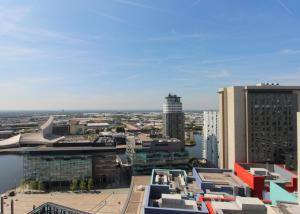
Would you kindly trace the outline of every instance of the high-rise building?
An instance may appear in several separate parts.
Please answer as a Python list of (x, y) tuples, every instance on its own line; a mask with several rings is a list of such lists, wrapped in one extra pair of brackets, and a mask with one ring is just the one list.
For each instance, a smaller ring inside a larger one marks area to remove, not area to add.
[[(298, 166), (297, 167), (298, 177), (297, 184), (299, 188), (300, 186), (300, 112), (297, 112), (297, 155), (298, 157), (297, 162)], [(298, 203), (300, 206), (300, 193), (298, 196)], [(299, 194), (299, 190), (298, 188), (298, 192)]]
[(202, 153), (202, 157), (206, 159), (212, 166), (217, 167), (218, 167), (219, 152), (218, 145), (219, 145), (218, 138), (218, 111), (204, 111), (203, 114), (203, 134)]
[(285, 164), (291, 168), (296, 168), (296, 162), (297, 135), (296, 128), (296, 113), (300, 108), (300, 86), (280, 86), (277, 84), (259, 84), (255, 86), (236, 86), (219, 89), (219, 130), (220, 152), (220, 167), (225, 168), (233, 168), (235, 162), (252, 162)]
[(178, 96), (169, 94), (165, 99), (165, 101), (163, 105), (163, 133), (165, 137), (176, 138), (180, 140), (184, 143), (185, 142), (184, 121), (184, 114), (182, 110), (182, 104), (179, 97)]

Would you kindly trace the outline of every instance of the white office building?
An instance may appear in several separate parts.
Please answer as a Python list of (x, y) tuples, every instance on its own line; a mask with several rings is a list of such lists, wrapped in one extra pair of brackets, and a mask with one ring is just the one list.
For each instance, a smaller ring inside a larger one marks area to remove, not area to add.
[(204, 111), (203, 114), (203, 136), (202, 153), (202, 157), (204, 158), (215, 167), (219, 167), (219, 142), (218, 127), (219, 115), (218, 111)]

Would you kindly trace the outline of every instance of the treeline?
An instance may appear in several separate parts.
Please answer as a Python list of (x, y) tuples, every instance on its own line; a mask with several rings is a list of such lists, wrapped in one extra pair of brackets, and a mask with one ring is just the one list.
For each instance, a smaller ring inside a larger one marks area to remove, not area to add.
[[(74, 179), (70, 182), (69, 189), (69, 190), (74, 192), (77, 191), (89, 191), (94, 190), (94, 180), (91, 178), (87, 179), (84, 179), (80, 180)], [(40, 181), (36, 180), (33, 180), (25, 182), (26, 181), (22, 180), (20, 186), (23, 189), (27, 188), (26, 187), (30, 190), (48, 191), (46, 190), (48, 190), (47, 183), (47, 182)]]

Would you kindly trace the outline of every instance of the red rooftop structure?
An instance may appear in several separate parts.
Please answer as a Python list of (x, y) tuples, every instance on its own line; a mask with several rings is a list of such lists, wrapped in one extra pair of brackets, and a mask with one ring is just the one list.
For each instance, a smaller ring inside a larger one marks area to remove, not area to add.
[(265, 193), (269, 192), (269, 182), (274, 181), (279, 183), (283, 183), (285, 188), (288, 192), (292, 192), (297, 191), (297, 175), (279, 165), (275, 164), (248, 163), (235, 163), (234, 170), (236, 175), (251, 188), (253, 197), (257, 197), (263, 200), (269, 198), (264, 197)]

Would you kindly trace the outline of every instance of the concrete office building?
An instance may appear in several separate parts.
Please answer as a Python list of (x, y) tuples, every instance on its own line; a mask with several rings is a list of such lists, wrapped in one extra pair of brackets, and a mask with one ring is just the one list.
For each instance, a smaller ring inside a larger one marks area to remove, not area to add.
[(184, 114), (182, 110), (182, 104), (179, 97), (177, 95), (173, 95), (169, 94), (165, 99), (165, 101), (163, 105), (163, 133), (165, 137), (174, 138), (176, 138), (180, 140), (184, 143), (185, 142), (184, 123)]
[(218, 111), (204, 111), (203, 114), (203, 121), (204, 119), (203, 126), (203, 136), (202, 153), (202, 157), (206, 159), (210, 164), (210, 165), (214, 167), (218, 167), (218, 162), (219, 156), (218, 151), (219, 153), (218, 130)]
[(234, 169), (234, 162), (252, 162), (285, 164), (291, 168), (295, 168), (296, 164), (296, 150), (297, 146), (296, 141), (296, 113), (300, 107), (300, 86), (280, 86), (277, 84), (259, 84), (255, 86), (236, 86), (219, 89), (219, 119), (220, 163), (220, 168), (229, 168)]
[[(297, 151), (298, 167), (298, 179), (299, 177), (298, 182), (298, 184), (297, 182), (299, 188), (300, 188), (300, 112), (297, 112)], [(298, 196), (298, 203), (300, 206), (300, 196)], [(298, 190), (299, 193), (299, 189)]]

